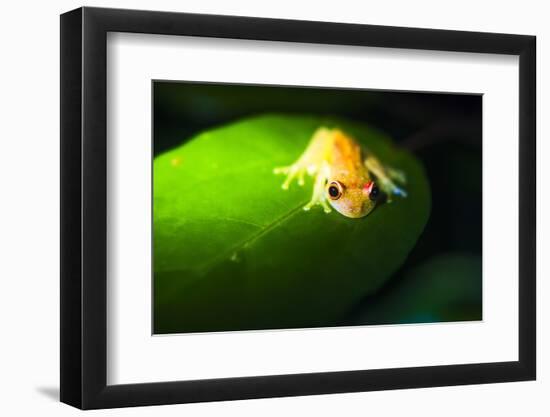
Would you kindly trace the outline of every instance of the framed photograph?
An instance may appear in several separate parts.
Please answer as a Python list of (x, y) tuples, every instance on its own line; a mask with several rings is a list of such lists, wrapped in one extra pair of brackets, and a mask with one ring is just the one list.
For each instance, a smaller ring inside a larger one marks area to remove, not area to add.
[(61, 15), (61, 401), (85, 409), (533, 380), (536, 374), (535, 255), (536, 236), (535, 139), (535, 37), (531, 36), (84, 7)]

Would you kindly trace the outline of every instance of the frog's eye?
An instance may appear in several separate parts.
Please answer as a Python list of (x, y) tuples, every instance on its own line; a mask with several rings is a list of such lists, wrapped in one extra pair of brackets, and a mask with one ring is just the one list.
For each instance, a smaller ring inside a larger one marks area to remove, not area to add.
[(375, 201), (377, 198), (379, 194), (379, 188), (375, 185), (374, 184), (370, 192), (369, 196), (370, 200)]
[(379, 194), (379, 189), (375, 183), (373, 182), (375, 181), (368, 181), (363, 187), (364, 192), (366, 193), (371, 201), (374, 201), (378, 198)]
[(330, 199), (334, 200), (338, 200), (342, 195), (344, 190), (344, 187), (340, 182), (336, 181), (332, 181), (329, 185), (327, 189), (328, 193)]

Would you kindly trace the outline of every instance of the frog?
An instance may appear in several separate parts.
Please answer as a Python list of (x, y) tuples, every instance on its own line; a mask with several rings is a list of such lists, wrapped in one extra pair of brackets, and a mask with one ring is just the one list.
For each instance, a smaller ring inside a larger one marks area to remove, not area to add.
[(338, 127), (321, 126), (316, 129), (312, 135), (306, 148), (296, 161), (290, 165), (277, 167), (273, 170), (275, 174), (285, 174), (286, 178), (281, 186), (283, 190), (288, 190), (292, 182), (296, 180), (299, 186), (304, 186), (306, 174), (313, 178), (313, 192), (310, 201), (302, 207), (307, 211), (317, 205), (321, 206), (325, 213), (329, 213), (334, 209), (339, 213), (348, 218), (362, 218), (368, 215), (382, 202), (391, 203), (394, 197), (407, 198), (407, 192), (402, 188), (406, 183), (406, 176), (404, 172), (382, 163), (379, 158), (366, 147), (360, 145), (356, 139)]

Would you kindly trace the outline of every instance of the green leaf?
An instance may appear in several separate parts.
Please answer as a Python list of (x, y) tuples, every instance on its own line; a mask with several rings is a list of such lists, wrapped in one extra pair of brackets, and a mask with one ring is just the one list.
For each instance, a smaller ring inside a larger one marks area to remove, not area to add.
[[(337, 323), (363, 296), (375, 290), (399, 267), (415, 244), (429, 216), (430, 191), (423, 169), (411, 155), (394, 147), (386, 136), (368, 126), (340, 119), (311, 116), (265, 115), (240, 121), (201, 133), (179, 147), (157, 157), (154, 164), (154, 333), (324, 326)], [(306, 213), (301, 207), (311, 198), (312, 182), (309, 178), (304, 187), (293, 184), (288, 192), (280, 189), (284, 177), (273, 175), (273, 167), (291, 164), (304, 150), (313, 132), (320, 126), (338, 126), (368, 146), (381, 160), (406, 172), (408, 198), (381, 205), (363, 219), (349, 219), (336, 212), (325, 214), (319, 206)]]
[(405, 273), (396, 279), (397, 283), (382, 294), (378, 295), (366, 300), (354, 324), (386, 324), (482, 320), (482, 268), (481, 257), (473, 255), (451, 253), (436, 256), (423, 264)]

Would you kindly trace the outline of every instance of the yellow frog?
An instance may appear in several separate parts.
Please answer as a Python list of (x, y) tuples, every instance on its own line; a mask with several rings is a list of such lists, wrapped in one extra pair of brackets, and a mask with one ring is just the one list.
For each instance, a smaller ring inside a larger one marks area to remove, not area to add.
[(314, 178), (313, 194), (311, 199), (303, 208), (307, 211), (317, 204), (321, 205), (326, 213), (331, 212), (331, 206), (340, 213), (347, 217), (354, 218), (360, 218), (369, 214), (381, 199), (381, 190), (385, 195), (386, 201), (390, 202), (392, 195), (406, 197), (406, 192), (395, 184), (393, 180), (405, 184), (405, 176), (402, 172), (384, 165), (371, 153), (367, 150), (362, 148), (354, 139), (339, 129), (320, 127), (314, 133), (306, 149), (294, 164), (289, 166), (275, 168), (274, 173), (288, 175), (281, 187), (286, 190), (295, 178), (302, 187), (306, 173)]

